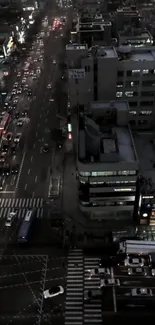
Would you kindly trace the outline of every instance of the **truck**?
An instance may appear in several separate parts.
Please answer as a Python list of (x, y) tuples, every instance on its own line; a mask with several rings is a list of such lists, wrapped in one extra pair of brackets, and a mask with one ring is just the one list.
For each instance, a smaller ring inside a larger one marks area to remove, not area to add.
[(128, 255), (128, 254), (132, 254), (149, 255), (151, 253), (155, 253), (155, 241), (151, 241), (133, 240), (124, 240), (126, 241), (121, 241), (119, 244), (119, 248), (117, 254), (124, 254), (124, 253)]

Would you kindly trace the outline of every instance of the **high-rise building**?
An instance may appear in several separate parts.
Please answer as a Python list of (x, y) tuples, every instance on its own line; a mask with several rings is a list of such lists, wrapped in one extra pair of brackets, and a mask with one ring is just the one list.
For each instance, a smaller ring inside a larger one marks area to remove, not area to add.
[(87, 45), (79, 44), (71, 44), (66, 46), (68, 70), (69, 76), (69, 90), (71, 106), (83, 105), (87, 105), (94, 101), (126, 100), (129, 104), (129, 120), (132, 127), (138, 129), (146, 129), (153, 128), (155, 124), (155, 47), (149, 47), (137, 48), (130, 46), (120, 46), (119, 48), (109, 47), (100, 47), (98, 46), (88, 49)]
[(132, 220), (133, 216), (136, 195), (137, 177), (139, 169), (139, 163), (133, 139), (130, 128), (128, 124), (129, 114), (129, 110), (128, 103), (124, 101), (117, 102), (94, 102), (84, 111), (79, 113), (78, 139), (77, 150), (77, 171), (79, 191), (79, 205), (82, 212), (89, 214), (91, 218), (110, 220), (114, 219), (127, 220)]

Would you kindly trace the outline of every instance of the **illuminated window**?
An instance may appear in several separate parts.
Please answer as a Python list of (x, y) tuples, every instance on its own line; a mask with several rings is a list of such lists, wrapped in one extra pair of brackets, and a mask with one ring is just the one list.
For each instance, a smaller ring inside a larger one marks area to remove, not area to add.
[(125, 94), (125, 96), (129, 97), (133, 97), (133, 91), (126, 91)]
[(116, 92), (116, 96), (117, 98), (121, 98), (123, 94), (122, 92)]
[(143, 75), (148, 74), (149, 74), (149, 70), (148, 69), (144, 69), (143, 71)]
[(133, 188), (114, 188), (114, 192), (128, 192), (131, 191), (129, 192), (134, 191), (136, 190)]
[(139, 74), (140, 72), (140, 70), (132, 70), (132, 75)]
[(140, 111), (140, 115), (144, 115), (142, 116), (147, 115), (152, 115), (152, 111)]
[(132, 115), (136, 115), (136, 111), (129, 111), (129, 114)]
[(123, 87), (123, 82), (121, 81), (117, 83), (117, 87), (119, 88)]

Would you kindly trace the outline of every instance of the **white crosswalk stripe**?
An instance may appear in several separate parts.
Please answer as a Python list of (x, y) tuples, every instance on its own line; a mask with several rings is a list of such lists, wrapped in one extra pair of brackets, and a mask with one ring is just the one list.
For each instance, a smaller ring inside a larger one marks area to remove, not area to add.
[(0, 208), (32, 208), (42, 208), (43, 206), (44, 199), (42, 198), (5, 198), (7, 199), (0, 198)]
[[(84, 306), (84, 313), (83, 317), (84, 321), (84, 325), (91, 325), (98, 324), (102, 324), (102, 310), (101, 301), (96, 301), (95, 304), (90, 303), (85, 301)], [(84, 287), (86, 291), (88, 290), (97, 289), (99, 286), (100, 282), (100, 278), (96, 276), (89, 279), (88, 271), (86, 270), (91, 269), (98, 268), (98, 258), (90, 257), (85, 257), (84, 260)]]
[[(10, 212), (11, 212), (12, 208), (1, 208), (0, 211), (0, 219), (6, 219)], [(18, 208), (17, 214), (17, 218), (20, 219), (24, 218), (26, 214), (27, 210), (27, 208)], [(36, 208), (37, 218), (41, 219), (42, 218), (43, 218), (44, 209), (42, 208)]]
[(4, 218), (3, 219), (7, 218), (7, 217), (13, 208), (17, 208), (17, 218), (21, 219), (25, 216), (27, 209), (37, 208), (37, 218), (41, 219), (43, 216), (44, 208), (43, 210), (43, 205), (44, 199), (42, 198), (12, 198), (2, 199), (1, 197), (0, 202), (0, 218)]
[(83, 251), (79, 249), (73, 249), (69, 251), (68, 258), (67, 279), (67, 288), (65, 306), (65, 325), (83, 325), (83, 270)]

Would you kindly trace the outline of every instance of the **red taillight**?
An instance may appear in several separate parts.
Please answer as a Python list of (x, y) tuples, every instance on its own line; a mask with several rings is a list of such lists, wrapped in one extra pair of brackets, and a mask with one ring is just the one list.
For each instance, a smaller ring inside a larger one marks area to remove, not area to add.
[(72, 139), (72, 134), (70, 132), (68, 135), (68, 139), (72, 140), (70, 139)]

